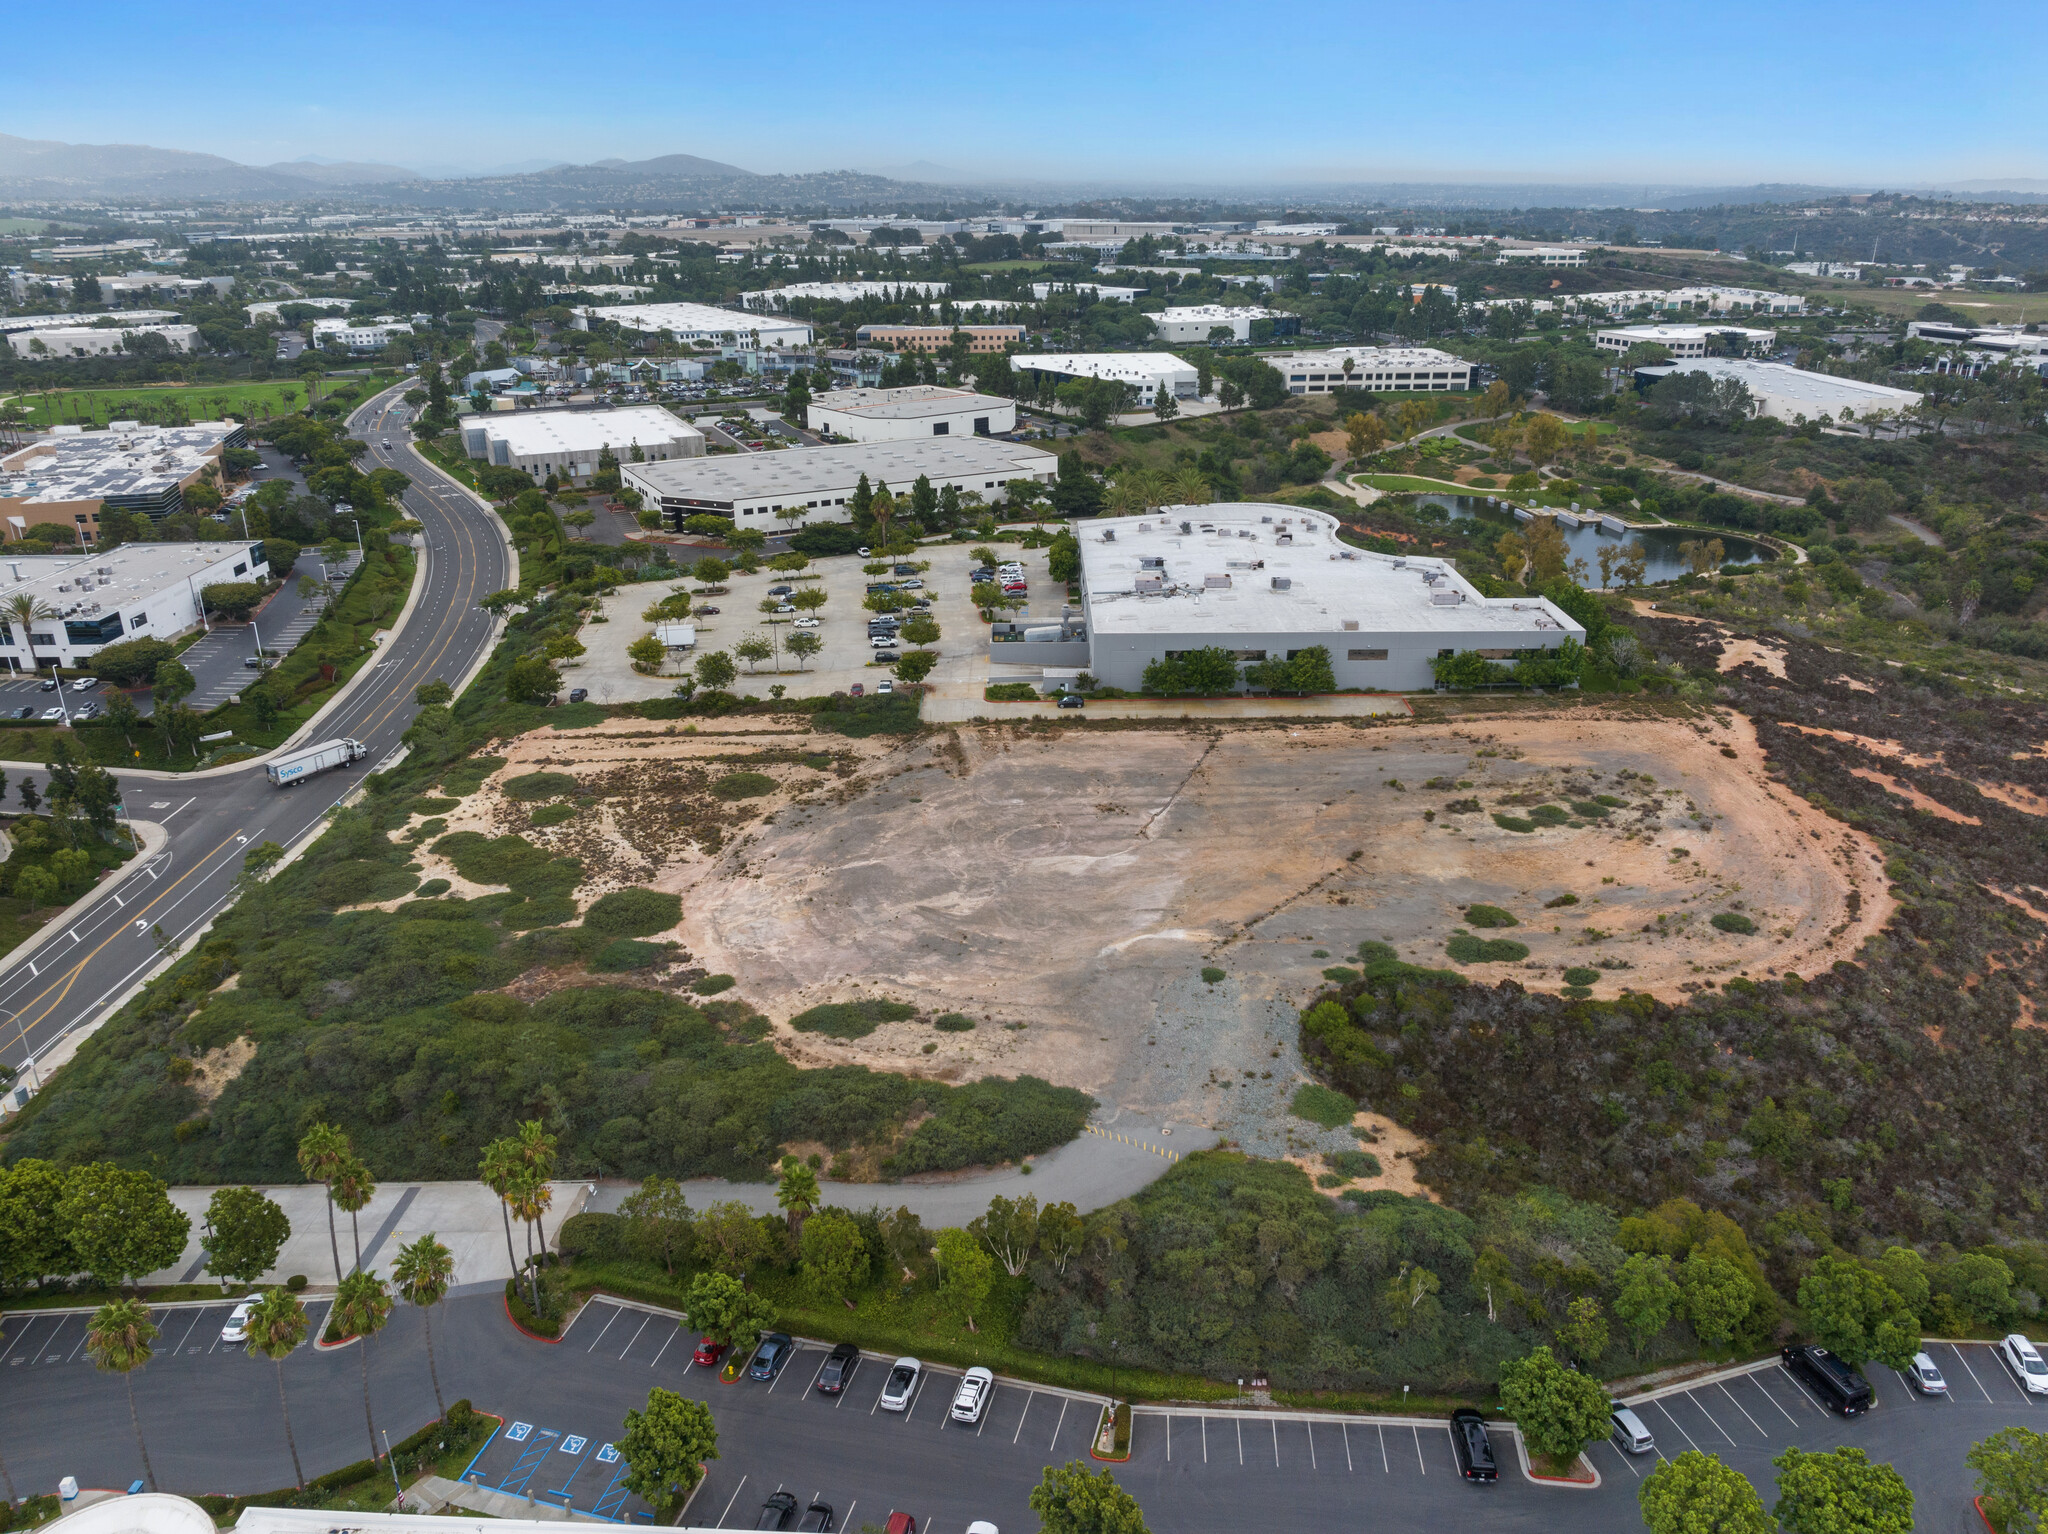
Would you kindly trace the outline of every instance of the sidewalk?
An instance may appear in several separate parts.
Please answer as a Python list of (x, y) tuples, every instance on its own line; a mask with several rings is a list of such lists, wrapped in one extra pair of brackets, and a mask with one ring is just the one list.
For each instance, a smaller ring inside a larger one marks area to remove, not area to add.
[[(1391, 716), (1404, 719), (1413, 713), (1406, 699), (1398, 694), (1338, 694), (1297, 697), (1156, 698), (1090, 699), (1083, 709), (1062, 713), (1053, 702), (987, 702), (982, 681), (936, 682), (924, 698), (920, 719), (927, 724), (961, 723), (980, 718), (990, 722), (1048, 717), (1242, 721)], [(1036, 680), (1035, 671), (1007, 676), (991, 674), (990, 681)]]

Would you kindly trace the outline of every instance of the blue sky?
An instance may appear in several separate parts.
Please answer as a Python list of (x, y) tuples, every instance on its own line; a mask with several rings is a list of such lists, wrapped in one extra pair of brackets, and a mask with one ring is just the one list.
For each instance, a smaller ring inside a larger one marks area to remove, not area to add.
[(922, 160), (971, 172), (1154, 184), (1393, 180), (1958, 183), (2048, 176), (2048, 117), (2038, 102), (2048, 4), (1914, 0), (1727, 0), (1719, 6), (1483, 0), (1336, 4), (816, 4), (617, 7), (583, 20), (577, 4), (340, 4), (27, 6), (9, 25), (16, 59), (69, 59), (78, 66), (11, 70), (0, 132), (78, 142), (141, 142), (261, 163), (304, 156), (477, 167), (543, 157), (577, 161), (688, 152), (762, 171), (895, 167)]

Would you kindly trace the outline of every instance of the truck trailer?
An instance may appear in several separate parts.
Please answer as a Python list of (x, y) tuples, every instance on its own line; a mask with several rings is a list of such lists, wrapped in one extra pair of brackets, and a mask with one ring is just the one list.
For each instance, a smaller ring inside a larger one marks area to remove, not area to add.
[(323, 742), (282, 756), (265, 765), (268, 778), (274, 786), (289, 786), (323, 771), (361, 761), (368, 753), (368, 746), (347, 737)]

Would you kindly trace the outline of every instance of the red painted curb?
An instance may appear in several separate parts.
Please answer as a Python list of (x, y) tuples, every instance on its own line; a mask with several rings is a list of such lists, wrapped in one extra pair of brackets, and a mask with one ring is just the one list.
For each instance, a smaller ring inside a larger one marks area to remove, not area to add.
[(321, 1338), (316, 1338), (314, 1344), (317, 1351), (335, 1351), (350, 1345), (361, 1340), (359, 1336), (352, 1334), (330, 1343)]
[(1982, 1507), (1982, 1496), (1974, 1497), (1972, 1504), (1989, 1534), (1999, 1534)]
[(509, 1307), (509, 1297), (505, 1297), (503, 1301), (507, 1319), (517, 1330), (530, 1339), (549, 1345), (556, 1345), (562, 1339), (558, 1336), (551, 1338), (532, 1332), (517, 1321)]

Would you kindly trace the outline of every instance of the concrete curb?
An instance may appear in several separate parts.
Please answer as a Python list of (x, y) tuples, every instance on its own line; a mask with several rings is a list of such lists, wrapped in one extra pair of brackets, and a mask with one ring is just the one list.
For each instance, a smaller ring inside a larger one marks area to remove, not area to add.
[(55, 936), (72, 926), (84, 912), (115, 890), (131, 876), (140, 872), (162, 852), (168, 841), (168, 832), (156, 822), (129, 819), (126, 823), (142, 844), (135, 855), (69, 906), (56, 913), (33, 935), (3, 956), (8, 963), (26, 960)]
[(1633, 1406), (1643, 1404), (1704, 1386), (1714, 1384), (1779, 1367), (1781, 1360), (1776, 1354), (1766, 1358), (1724, 1368), (1652, 1388), (1647, 1391), (1616, 1398), (1618, 1404)]
[(1535, 1486), (1568, 1491), (1597, 1491), (1603, 1483), (1602, 1474), (1582, 1451), (1577, 1460), (1592, 1472), (1592, 1480), (1588, 1482), (1539, 1475), (1534, 1472), (1525, 1441), (1519, 1429), (1513, 1429), (1512, 1434), (1516, 1443), (1518, 1456), (1525, 1479)]

